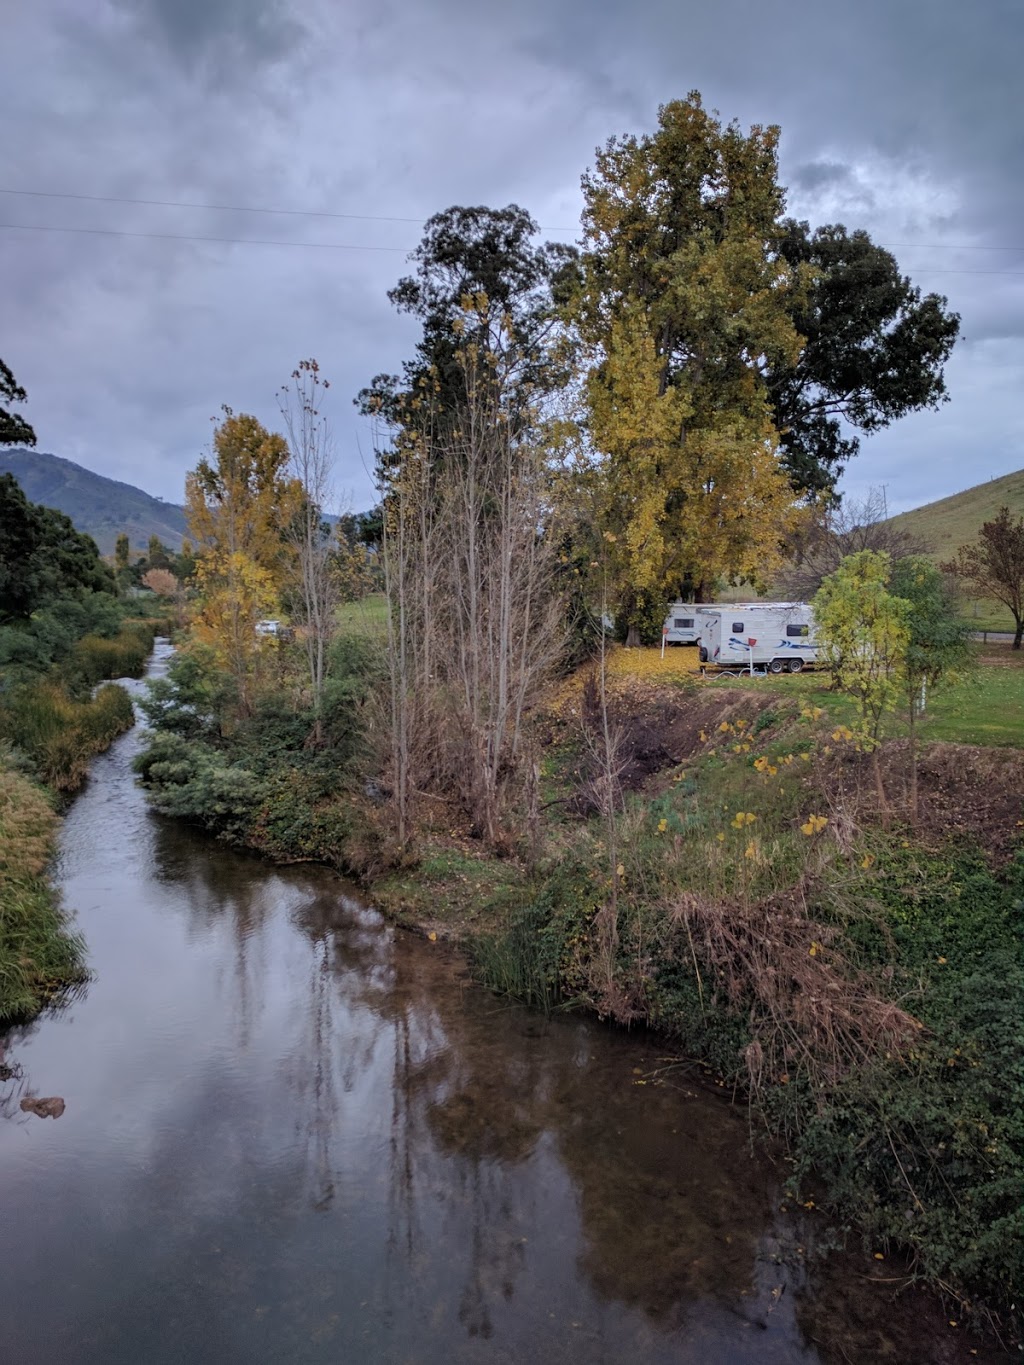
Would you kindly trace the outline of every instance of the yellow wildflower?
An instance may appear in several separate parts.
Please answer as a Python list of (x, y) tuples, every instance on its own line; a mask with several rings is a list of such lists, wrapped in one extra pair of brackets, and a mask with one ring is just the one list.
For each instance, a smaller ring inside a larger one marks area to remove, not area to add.
[(750, 812), (738, 811), (731, 823), (735, 828), (739, 829), (754, 822), (757, 818), (756, 813)]
[(810, 814), (806, 822), (800, 825), (800, 829), (802, 833), (808, 836), (814, 835), (822, 831), (828, 823), (828, 818), (814, 814)]
[(744, 856), (749, 859), (754, 859), (757, 855), (757, 846), (756, 841), (751, 840), (748, 844), (745, 850)]
[(658, 822), (657, 829), (659, 833), (664, 833), (667, 828), (667, 819), (663, 818)]
[(869, 852), (865, 854), (860, 864), (861, 868), (865, 870), (869, 869), (873, 865), (876, 860), (874, 855)]

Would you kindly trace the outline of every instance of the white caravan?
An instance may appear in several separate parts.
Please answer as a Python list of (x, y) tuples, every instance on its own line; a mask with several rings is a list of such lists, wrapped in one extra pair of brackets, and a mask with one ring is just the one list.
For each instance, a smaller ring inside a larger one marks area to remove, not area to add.
[(805, 603), (761, 603), (720, 604), (701, 613), (700, 660), (717, 666), (752, 670), (761, 666), (773, 673), (796, 672), (817, 661), (818, 653), (811, 607)]
[(706, 609), (703, 604), (676, 602), (671, 604), (663, 628), (664, 643), (697, 644), (699, 639), (699, 623), (698, 614)]

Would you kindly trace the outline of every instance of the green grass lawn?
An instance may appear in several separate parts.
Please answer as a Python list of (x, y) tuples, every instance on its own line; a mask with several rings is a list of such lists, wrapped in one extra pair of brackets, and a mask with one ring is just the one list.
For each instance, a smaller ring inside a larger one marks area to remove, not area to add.
[[(1024, 651), (1016, 654), (1008, 649), (987, 653), (979, 646), (977, 668), (969, 678), (954, 686), (939, 689), (930, 695), (920, 731), (922, 739), (949, 741), (982, 745), (1024, 747)], [(855, 714), (854, 704), (848, 697), (829, 691), (827, 673), (810, 671), (797, 675), (723, 679), (721, 685), (761, 689), (768, 688), (812, 706), (819, 706), (838, 723), (850, 724)], [(894, 720), (889, 732), (900, 736), (907, 731), (901, 720)]]
[(370, 595), (356, 602), (344, 603), (338, 608), (337, 619), (340, 630), (345, 634), (363, 636), (376, 639), (383, 639), (386, 633), (387, 613), (387, 599), (384, 593)]

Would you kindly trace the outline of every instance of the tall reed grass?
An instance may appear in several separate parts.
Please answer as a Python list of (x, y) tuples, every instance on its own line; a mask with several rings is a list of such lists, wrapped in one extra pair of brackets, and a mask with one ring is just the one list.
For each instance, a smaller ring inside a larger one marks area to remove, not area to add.
[(68, 922), (44, 873), (52, 852), (57, 820), (44, 794), (23, 775), (5, 768), (0, 760), (0, 1023), (29, 1018), (61, 989), (85, 978), (82, 939), (69, 929)]
[(134, 723), (134, 712), (129, 694), (117, 684), (105, 684), (89, 701), (75, 701), (59, 684), (49, 682), (18, 690), (0, 706), (0, 735), (28, 757), (41, 781), (59, 793), (75, 792), (85, 780), (90, 758), (105, 749)]
[(136, 678), (142, 675), (156, 635), (164, 632), (169, 623), (160, 618), (125, 621), (118, 635), (108, 638), (93, 634), (86, 635), (76, 642), (61, 671), (64, 680), (73, 694), (80, 696), (104, 680), (128, 677)]

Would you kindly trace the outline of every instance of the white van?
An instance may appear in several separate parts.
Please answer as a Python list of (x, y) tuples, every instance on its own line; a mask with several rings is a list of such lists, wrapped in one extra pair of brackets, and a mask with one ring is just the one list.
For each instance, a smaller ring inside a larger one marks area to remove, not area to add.
[(663, 635), (666, 643), (687, 644), (697, 644), (699, 637), (698, 612), (704, 608), (701, 604), (677, 602), (671, 604), (663, 628)]
[(818, 653), (811, 606), (805, 603), (741, 603), (718, 605), (704, 613), (701, 621), (700, 660), (717, 666), (744, 669), (762, 667), (773, 673), (798, 672), (817, 661)]

